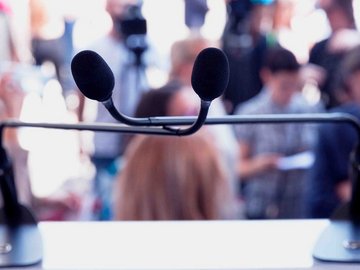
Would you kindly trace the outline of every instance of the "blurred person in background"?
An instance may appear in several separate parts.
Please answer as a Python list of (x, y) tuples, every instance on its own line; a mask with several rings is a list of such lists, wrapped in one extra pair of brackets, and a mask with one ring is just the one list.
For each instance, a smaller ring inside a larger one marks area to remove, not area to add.
[[(3, 143), (13, 163), (14, 176), (19, 200), (22, 204), (29, 206), (35, 213), (36, 217), (40, 220), (61, 220), (66, 219), (67, 216), (78, 212), (81, 201), (79, 197), (73, 193), (65, 193), (57, 197), (52, 196), (44, 197), (38, 197), (33, 194), (29, 175), (28, 158), (28, 151), (22, 148), (19, 143), (18, 136), (18, 129), (14, 128), (9, 128), (4, 130)], [(22, 88), (19, 82), (15, 78), (14, 73), (9, 71), (7, 72), (0, 73), (0, 120), (15, 119), (19, 119), (23, 103), (26, 93)]]
[(13, 34), (11, 29), (11, 25), (9, 16), (11, 16), (11, 11), (10, 7), (7, 2), (8, 1), (1, 0), (0, 3), (0, 32), (2, 36), (1, 35), (0, 44), (0, 63), (3, 61), (16, 61), (18, 60), (18, 56), (16, 50), (14, 42)]
[(323, 101), (327, 110), (341, 103), (334, 88), (336, 75), (338, 72), (338, 66), (346, 51), (354, 47), (355, 45), (360, 44), (360, 35), (356, 29), (353, 5), (353, 0), (319, 0), (318, 3), (320, 8), (324, 10), (329, 23), (331, 32), (329, 37), (315, 44), (310, 52), (309, 63), (318, 68), (314, 70), (314, 74), (320, 89)]
[[(337, 207), (346, 202), (350, 199), (351, 189), (351, 154), (358, 140), (358, 135), (356, 131), (352, 126), (347, 124), (331, 123), (320, 125), (315, 148), (315, 162), (311, 170), (308, 186), (308, 204), (309, 216), (312, 218), (329, 218)], [(360, 119), (360, 45), (346, 53), (340, 64), (340, 75), (336, 85), (336, 91), (341, 92), (343, 97), (341, 105), (332, 109), (331, 112), (335, 112), (348, 113)]]
[[(194, 115), (197, 113), (198, 107), (197, 99), (192, 95), (188, 89), (184, 89), (180, 83), (174, 81), (165, 85), (160, 88), (152, 89), (144, 93), (141, 97), (135, 111), (135, 117), (143, 118), (146, 117), (175, 116), (185, 116)], [(177, 96), (179, 93), (179, 96), (185, 96), (185, 92), (189, 98), (185, 98), (180, 102), (175, 102), (181, 100)]]
[(277, 43), (272, 31), (273, 24), (274, 0), (263, 0), (259, 1), (253, 0), (227, 0), (228, 17), (222, 38), (222, 48), (228, 57), (231, 70), (229, 84), (223, 96), (228, 113), (233, 113), (236, 106), (241, 103), (253, 97), (260, 92), (262, 86), (262, 82), (259, 75), (261, 66), (267, 49), (273, 46)]
[(184, 0), (185, 8), (185, 24), (189, 29), (192, 32), (196, 34), (196, 33), (200, 33), (201, 27), (204, 25), (205, 21), (206, 15), (209, 9), (208, 7), (207, 0)]
[[(153, 117), (172, 116), (191, 116), (196, 115), (199, 109), (199, 105), (198, 98), (192, 94), (190, 90), (183, 87), (183, 85), (178, 82), (173, 81), (168, 83), (163, 86), (158, 88), (154, 88), (147, 91), (142, 94), (138, 103), (135, 110), (134, 117), (141, 118)], [(115, 164), (118, 168), (115, 170), (120, 170), (122, 166), (122, 162), (123, 158), (121, 156)], [(126, 135), (127, 145), (134, 136), (132, 135)]]
[[(193, 65), (198, 54), (204, 49), (208, 47), (217, 47), (216, 42), (207, 39), (201, 36), (193, 36), (191, 35), (187, 38), (176, 41), (172, 46), (170, 53), (170, 58), (171, 66), (170, 70), (169, 83), (177, 83), (181, 84), (183, 89), (187, 90), (187, 94), (178, 95), (174, 98), (187, 98), (190, 102), (191, 98), (197, 105), (195, 110), (193, 109), (189, 111), (196, 115), (199, 109), (199, 99), (192, 88), (191, 79)], [(216, 125), (207, 127), (212, 135), (214, 136), (216, 145), (225, 158), (228, 165), (228, 171), (233, 177), (232, 186), (235, 191), (237, 189), (235, 171), (236, 161), (238, 158), (237, 143), (233, 127), (229, 125)], [(222, 98), (220, 97), (212, 102), (209, 111), (209, 116), (220, 116), (227, 115)], [(178, 109), (174, 104), (171, 109), (176, 110)]]
[[(292, 124), (258, 124), (256, 125), (239, 125), (235, 127), (239, 144), (240, 156), (238, 167), (238, 173), (241, 180), (244, 184), (243, 189), (246, 217), (250, 219), (297, 218), (305, 218), (305, 203), (304, 198), (305, 190), (306, 170), (302, 169), (281, 170), (278, 163), (282, 157), (290, 156), (311, 149), (312, 143), (312, 134), (306, 125)], [(309, 108), (300, 96), (299, 75), (300, 65), (293, 54), (289, 51), (280, 47), (274, 47), (268, 51), (261, 71), (264, 87), (258, 95), (236, 108), (236, 114), (270, 114), (303, 113), (308, 112)]]
[[(138, 4), (138, 0), (107, 0), (105, 4), (105, 8), (111, 18), (112, 26), (109, 32), (84, 49), (89, 49), (98, 53), (106, 62), (114, 73), (115, 83), (112, 98), (116, 107), (123, 113), (130, 116), (134, 114), (135, 107), (142, 93), (148, 89), (145, 73), (143, 72), (151, 60), (150, 52), (143, 42), (146, 41), (145, 33), (138, 35), (131, 33), (138, 28), (131, 28), (131, 24), (127, 23), (129, 19), (139, 18), (141, 8)], [(105, 220), (110, 219), (110, 203), (109, 199), (113, 180), (117, 172), (116, 161), (123, 153), (127, 145), (128, 139), (122, 134), (116, 133), (94, 132), (94, 150), (91, 154), (91, 160), (96, 169), (96, 173), (94, 181), (94, 186), (95, 198), (98, 210), (95, 214), (95, 219)], [(117, 123), (102, 104), (91, 104), (80, 94), (79, 120), (82, 121), (86, 115), (85, 113), (86, 105), (95, 105), (96, 116), (95, 117), (95, 122)], [(141, 38), (141, 47), (133, 47), (132, 38)]]
[(225, 169), (219, 159), (219, 153), (205, 132), (201, 131), (193, 135), (184, 137), (160, 136), (137, 136), (131, 143), (126, 153), (126, 163), (117, 180), (117, 184), (114, 190), (115, 198), (114, 208), (115, 214), (114, 218), (118, 220), (195, 220), (226, 219), (233, 218), (229, 208), (230, 196), (228, 184), (229, 182), (226, 178)]
[(70, 62), (73, 54), (72, 37), (72, 26), (73, 22), (65, 20), (64, 15), (60, 11), (60, 1), (42, 0), (30, 0), (29, 3), (31, 37), (31, 50), (36, 65), (41, 65), (48, 61), (54, 65), (57, 77), (63, 89), (64, 93), (74, 89), (74, 85), (72, 81), (70, 70)]
[(303, 64), (308, 61), (310, 49), (318, 39), (320, 34), (310, 33), (309, 35), (309, 27), (313, 27), (311, 24), (317, 23), (317, 29), (313, 31), (324, 30), (320, 27), (325, 27), (318, 18), (314, 2), (317, 0), (308, 0), (304, 1), (298, 0), (277, 0), (275, 3), (273, 25), (273, 34), (275, 35), (276, 39), (281, 46), (293, 52), (299, 62)]
[[(50, 99), (54, 98), (60, 87), (54, 81), (52, 77), (47, 75), (38, 67), (33, 66), (29, 58), (30, 40), (28, 34), (28, 24), (30, 3), (26, 1), (0, 1), (0, 8), (1, 55), (0, 64), (0, 90), (1, 116), (2, 120), (10, 118), (28, 121), (50, 121), (64, 113)], [(51, 186), (59, 174), (57, 170), (62, 172), (64, 168), (61, 162), (57, 163), (62, 157), (51, 144), (47, 150), (56, 157), (49, 161), (45, 155), (34, 158), (39, 151), (46, 148), (43, 142), (39, 144), (39, 134), (47, 131), (40, 131), (33, 136), (36, 131), (23, 129), (5, 129), (4, 142), (14, 165), (15, 179), (20, 201), (33, 209), (39, 220), (63, 220), (76, 215), (79, 209), (81, 198), (73, 192), (68, 192), (40, 194), (39, 189), (36, 182), (49, 181), (40, 186)], [(51, 88), (54, 95), (50, 96), (44, 93), (44, 88)], [(46, 177), (42, 178), (37, 176), (46, 174), (47, 171), (52, 181)], [(51, 111), (44, 111), (51, 101)], [(52, 141), (53, 137), (46, 140), (46, 144)], [(53, 165), (55, 170), (49, 171)], [(57, 143), (63, 142), (61, 135), (61, 140)], [(68, 121), (63, 117), (61, 120)]]
[(185, 38), (175, 41), (172, 45), (170, 51), (170, 68), (169, 81), (171, 82), (175, 81), (183, 85), (191, 86), (191, 78), (193, 65), (196, 58), (199, 53), (204, 49), (211, 46), (216, 46), (215, 42), (213, 42), (199, 35), (195, 36), (191, 35)]

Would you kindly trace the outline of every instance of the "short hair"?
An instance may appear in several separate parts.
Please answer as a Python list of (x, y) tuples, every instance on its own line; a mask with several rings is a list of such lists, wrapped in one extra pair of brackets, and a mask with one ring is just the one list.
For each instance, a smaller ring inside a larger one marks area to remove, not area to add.
[(276, 73), (284, 71), (292, 72), (296, 72), (300, 69), (300, 65), (295, 56), (292, 52), (286, 49), (279, 46), (269, 48), (266, 53), (264, 61), (262, 66), (264, 69), (268, 69), (271, 73)]
[(152, 89), (146, 92), (142, 95), (136, 108), (134, 113), (135, 117), (141, 117), (139, 118), (148, 117), (152, 117), (167, 116), (168, 114), (167, 107), (171, 99), (177, 91), (178, 91), (183, 87), (180, 83), (176, 81), (172, 81), (161, 87), (156, 89)]

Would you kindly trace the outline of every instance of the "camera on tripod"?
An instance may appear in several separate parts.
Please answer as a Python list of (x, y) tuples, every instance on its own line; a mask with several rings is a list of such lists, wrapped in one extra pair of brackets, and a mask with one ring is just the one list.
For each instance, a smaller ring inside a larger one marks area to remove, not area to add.
[(123, 15), (116, 22), (116, 28), (122, 36), (124, 38), (125, 46), (135, 54), (136, 58), (136, 65), (141, 65), (141, 57), (143, 53), (148, 47), (147, 40), (146, 42), (147, 24), (146, 20), (143, 16), (141, 10), (141, 5), (128, 5)]

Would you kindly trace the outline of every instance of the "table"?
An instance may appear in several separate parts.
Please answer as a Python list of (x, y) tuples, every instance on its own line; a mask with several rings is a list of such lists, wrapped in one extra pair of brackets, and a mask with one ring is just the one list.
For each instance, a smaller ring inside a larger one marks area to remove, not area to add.
[(133, 222), (40, 222), (39, 227), (43, 238), (44, 254), (42, 263), (25, 269), (343, 269), (360, 269), (360, 264), (341, 264), (325, 263), (317, 261), (312, 258), (312, 250), (319, 236), (329, 223), (329, 220), (293, 220), (271, 221), (247, 221), (179, 221)]

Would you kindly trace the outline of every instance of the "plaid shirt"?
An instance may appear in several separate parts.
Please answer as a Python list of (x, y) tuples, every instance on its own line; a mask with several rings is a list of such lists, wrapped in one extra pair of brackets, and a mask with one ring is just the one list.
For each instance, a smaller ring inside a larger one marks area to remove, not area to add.
[[(251, 218), (303, 218), (305, 214), (304, 204), (306, 170), (294, 170), (286, 171), (275, 170), (262, 173), (247, 179), (244, 187), (245, 207), (247, 216)], [(261, 154), (268, 153), (277, 153), (286, 156), (292, 155), (309, 149), (312, 141), (312, 130), (309, 125), (303, 124), (247, 124), (235, 126), (237, 140), (250, 146), (250, 157), (254, 157)], [(262, 92), (250, 100), (244, 103), (236, 110), (236, 114), (270, 114), (303, 113), (309, 113), (311, 109), (303, 100), (299, 95), (294, 95), (290, 103), (287, 107), (278, 107), (271, 99), (268, 90), (263, 88)]]

